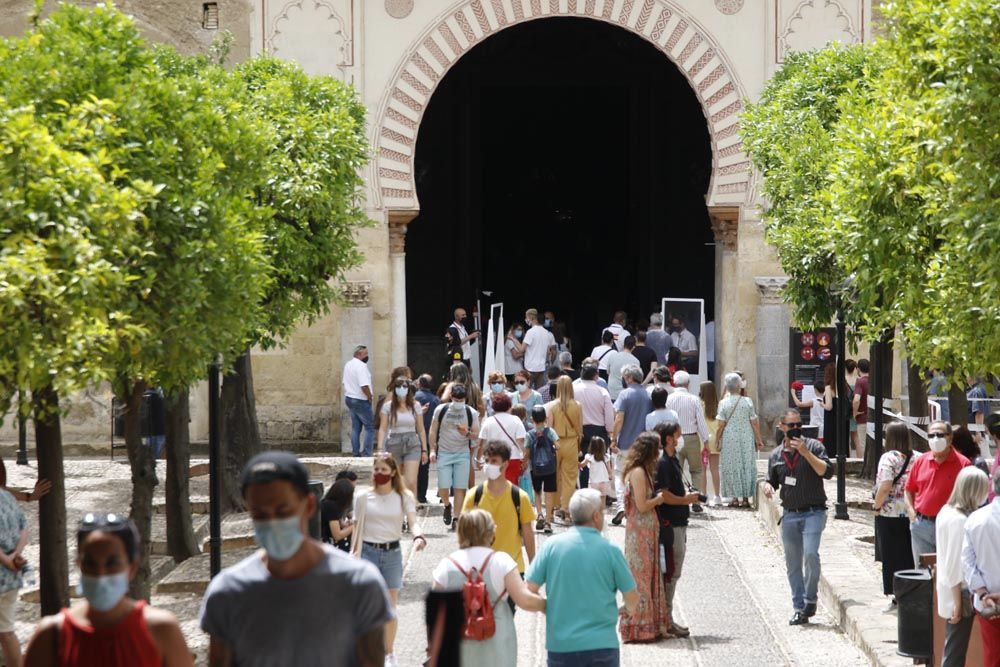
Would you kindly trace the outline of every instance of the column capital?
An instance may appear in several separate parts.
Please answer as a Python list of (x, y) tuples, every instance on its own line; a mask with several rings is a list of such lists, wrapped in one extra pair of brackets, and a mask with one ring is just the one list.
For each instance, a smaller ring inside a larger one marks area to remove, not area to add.
[(737, 250), (739, 221), (740, 217), (740, 206), (712, 206), (708, 208), (713, 233), (716, 243), (722, 247), (724, 251), (732, 252)]
[(341, 286), (341, 293), (344, 304), (351, 308), (363, 308), (370, 307), (371, 303), (371, 281), (345, 281)]
[(405, 254), (405, 238), (408, 225), (419, 213), (419, 211), (410, 209), (390, 209), (388, 213), (389, 243), (389, 249), (390, 255), (401, 255)]
[(762, 277), (755, 277), (754, 280), (760, 295), (760, 303), (763, 305), (769, 305), (784, 304), (783, 291), (789, 280), (787, 277), (779, 276), (766, 276)]

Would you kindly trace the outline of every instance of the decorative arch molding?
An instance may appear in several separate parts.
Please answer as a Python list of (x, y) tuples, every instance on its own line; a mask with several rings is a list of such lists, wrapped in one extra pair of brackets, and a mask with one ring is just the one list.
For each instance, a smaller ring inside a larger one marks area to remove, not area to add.
[(752, 196), (750, 163), (739, 135), (739, 118), (746, 93), (721, 47), (707, 30), (672, 0), (460, 0), (436, 18), (404, 54), (379, 105), (372, 143), (377, 149), (373, 177), (376, 205), (390, 209), (420, 209), (414, 179), (414, 154), (419, 125), (435, 89), (448, 71), (468, 50), (495, 33), (522, 22), (553, 17), (582, 17), (617, 25), (652, 43), (682, 71), (702, 106), (711, 139), (712, 171), (706, 202), (709, 206), (746, 204)]

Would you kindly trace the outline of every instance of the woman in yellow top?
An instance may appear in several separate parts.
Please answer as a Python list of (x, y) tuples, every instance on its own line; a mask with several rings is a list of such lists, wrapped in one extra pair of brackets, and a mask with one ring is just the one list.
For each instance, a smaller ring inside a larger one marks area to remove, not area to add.
[(575, 490), (579, 473), (579, 444), (582, 433), (582, 406), (574, 398), (572, 379), (565, 375), (559, 378), (556, 387), (557, 398), (545, 405), (549, 426), (558, 434), (560, 447), (556, 453), (557, 463), (557, 490), (560, 500), (560, 510), (556, 510), (558, 518), (566, 522), (570, 499)]
[(718, 407), (718, 397), (717, 390), (713, 382), (705, 381), (700, 384), (699, 391), (699, 396), (702, 402), (702, 406), (705, 412), (706, 421), (710, 434), (710, 438), (707, 444), (709, 453), (709, 468), (713, 486), (714, 496), (711, 501), (710, 505), (722, 505), (720, 491), (721, 487), (719, 462), (720, 452), (716, 436), (718, 424), (716, 419)]

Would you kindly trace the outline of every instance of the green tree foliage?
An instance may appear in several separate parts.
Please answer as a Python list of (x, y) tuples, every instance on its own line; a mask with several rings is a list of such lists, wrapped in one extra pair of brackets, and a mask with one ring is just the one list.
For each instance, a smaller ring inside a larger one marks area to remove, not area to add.
[(824, 325), (834, 318), (839, 302), (834, 292), (849, 273), (845, 270), (837, 231), (831, 223), (829, 213), (829, 174), (837, 155), (834, 131), (842, 112), (841, 101), (845, 96), (862, 101), (868, 93), (870, 77), (877, 72), (878, 55), (866, 46), (833, 46), (817, 51), (792, 54), (767, 84), (758, 102), (748, 106), (742, 121), (743, 140), (755, 166), (763, 176), (762, 193), (766, 201), (763, 217), (767, 239), (776, 249), (783, 269), (790, 278), (785, 297), (796, 305), (796, 319), (805, 326)]
[(1000, 5), (994, 0), (904, 0), (884, 4), (889, 37), (882, 46), (887, 58), (884, 73), (873, 81), (874, 101), (869, 109), (848, 105), (837, 134), (841, 154), (832, 173), (832, 215), (842, 230), (846, 268), (856, 274), (858, 308), (872, 314), (867, 330), (898, 326), (912, 359), (923, 367), (954, 368), (953, 377), (987, 372), (1000, 373), (1000, 105)]

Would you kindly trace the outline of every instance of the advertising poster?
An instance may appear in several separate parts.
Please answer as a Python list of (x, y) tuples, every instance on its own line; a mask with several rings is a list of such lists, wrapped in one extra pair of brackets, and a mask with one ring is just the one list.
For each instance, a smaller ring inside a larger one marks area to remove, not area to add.
[[(816, 381), (823, 379), (825, 367), (828, 363), (835, 363), (836, 343), (835, 328), (830, 327), (804, 331), (793, 327), (790, 332), (789, 386), (796, 382), (801, 383), (802, 389), (798, 392), (801, 401), (809, 401), (816, 395), (813, 386)], [(809, 409), (800, 409), (804, 423), (809, 424)], [(790, 396), (788, 402), (789, 407), (795, 407)]]

